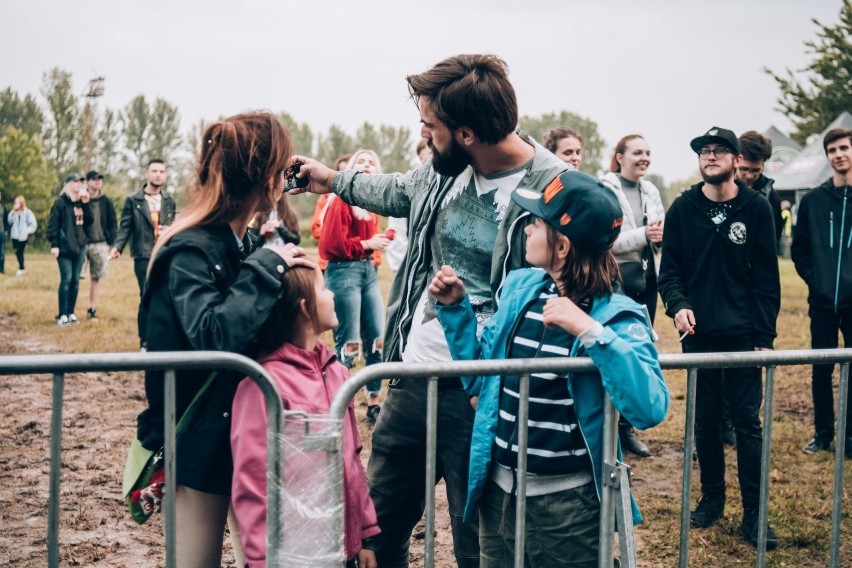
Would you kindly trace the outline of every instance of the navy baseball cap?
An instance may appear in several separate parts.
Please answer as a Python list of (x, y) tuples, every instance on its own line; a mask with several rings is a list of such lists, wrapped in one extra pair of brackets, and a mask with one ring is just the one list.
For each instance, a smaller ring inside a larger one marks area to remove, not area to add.
[(623, 220), (622, 209), (614, 192), (600, 181), (590, 175), (574, 170), (568, 170), (555, 177), (542, 193), (524, 188), (517, 188), (512, 194), (513, 201), (526, 210), (550, 224), (580, 249), (589, 252), (602, 252), (610, 249), (620, 232)]
[(83, 181), (85, 180), (84, 176), (74, 172), (67, 174), (64, 181), (66, 184), (72, 181)]
[(729, 149), (736, 155), (741, 154), (739, 141), (733, 131), (714, 126), (704, 134), (695, 138), (690, 142), (690, 146), (695, 153), (700, 153), (701, 149), (708, 144), (713, 143), (719, 144)]
[(90, 170), (86, 175), (86, 180), (88, 181), (98, 179), (104, 179), (104, 176), (98, 172), (94, 170)]

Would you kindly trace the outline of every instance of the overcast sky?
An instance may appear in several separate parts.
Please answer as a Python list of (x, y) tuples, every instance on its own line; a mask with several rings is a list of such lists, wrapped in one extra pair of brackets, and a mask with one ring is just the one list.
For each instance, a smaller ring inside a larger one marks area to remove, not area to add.
[(147, 0), (1, 0), (0, 5), (0, 89), (9, 86), (20, 93), (38, 94), (43, 72), (57, 66), (73, 73), (74, 87), (81, 95), (89, 78), (104, 74), (106, 90), (100, 104), (119, 109), (140, 93), (150, 100), (160, 96), (179, 107), (184, 129), (199, 121), (259, 107), (286, 112), (320, 132), (335, 122), (351, 133), (365, 121), (409, 127), (418, 133), (419, 114), (407, 95), (405, 75), (423, 71), (443, 58), (460, 53), (485, 52), (498, 54), (507, 61), (522, 115), (568, 110), (595, 120), (610, 149), (625, 133), (643, 133), (652, 150), (651, 171), (673, 181), (696, 172), (696, 158), (687, 142), (715, 124), (740, 132), (774, 126), (788, 133), (792, 124), (776, 110), (777, 86), (761, 69), (802, 69), (810, 60), (803, 42), (817, 37), (813, 17), (824, 23), (837, 23), (842, 0), (643, 0), (434, 0), (423, 2), (388, 0), (286, 2), (282, 0)]

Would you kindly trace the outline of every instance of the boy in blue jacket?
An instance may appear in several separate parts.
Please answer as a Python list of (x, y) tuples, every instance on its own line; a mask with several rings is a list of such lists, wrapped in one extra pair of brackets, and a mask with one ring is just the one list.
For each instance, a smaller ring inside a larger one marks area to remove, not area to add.
[[(511, 198), (534, 217), (526, 229), (526, 260), (536, 268), (516, 270), (506, 278), (499, 309), (479, 335), (476, 318), (462, 283), (450, 266), (443, 266), (428, 288), (438, 304), (438, 314), (455, 360), (589, 356), (596, 363), (596, 372), (561, 375), (535, 372), (530, 379), (525, 565), (593, 567), (597, 565), (603, 423), (603, 391), (607, 390), (615, 407), (640, 429), (653, 426), (664, 420), (670, 400), (642, 307), (622, 294), (613, 294), (613, 284), (619, 277), (617, 264), (609, 249), (618, 235), (622, 220), (621, 208), (613, 193), (592, 176), (569, 170), (556, 177), (542, 193), (516, 189)], [(517, 477), (517, 435), (519, 376), (465, 378), (465, 387), (476, 410), (470, 462), (466, 519), (479, 511), (481, 567), (512, 566), (514, 554), (514, 519)], [(634, 502), (634, 522), (642, 521)]]

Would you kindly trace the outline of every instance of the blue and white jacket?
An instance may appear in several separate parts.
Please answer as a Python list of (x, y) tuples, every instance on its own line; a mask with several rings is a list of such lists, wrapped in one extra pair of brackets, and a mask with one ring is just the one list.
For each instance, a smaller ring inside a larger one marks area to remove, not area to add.
[[(641, 429), (652, 427), (664, 420), (669, 404), (669, 392), (663, 380), (656, 349), (650, 337), (650, 331), (640, 305), (623, 295), (594, 298), (590, 316), (605, 327), (592, 346), (586, 348), (578, 338), (573, 342), (570, 357), (589, 356), (600, 371), (571, 375), (566, 382), (566, 388), (574, 403), (579, 425), (589, 450), (597, 492), (600, 498), (603, 454), (603, 388), (608, 392), (614, 405), (632, 424)], [(438, 316), (443, 326), (454, 360), (505, 359), (511, 330), (524, 307), (544, 290), (550, 282), (547, 273), (539, 269), (520, 269), (510, 273), (505, 282), (499, 308), (484, 328), (479, 341), (470, 341), (477, 334), (477, 322), (468, 298), (453, 306), (438, 306)], [(475, 514), (489, 474), (498, 419), (500, 384), (499, 376), (462, 377), (468, 395), (478, 397), (470, 454), (468, 492), (464, 516), (467, 521)], [(642, 518), (631, 495), (634, 523), (640, 523)]]

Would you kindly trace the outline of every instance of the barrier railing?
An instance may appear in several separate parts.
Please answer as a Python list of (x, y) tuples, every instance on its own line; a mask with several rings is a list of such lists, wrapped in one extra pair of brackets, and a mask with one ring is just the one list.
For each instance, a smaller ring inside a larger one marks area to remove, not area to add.
[[(260, 365), (244, 357), (223, 352), (196, 352), (188, 353), (129, 353), (72, 355), (0, 356), (0, 375), (53, 374), (53, 401), (50, 448), (50, 499), (48, 507), (48, 566), (59, 566), (59, 501), (64, 377), (66, 373), (154, 370), (165, 371), (166, 439), (166, 479), (175, 479), (175, 369), (229, 369), (254, 379), (264, 395), (269, 421), (267, 487), (275, 486), (281, 479), (281, 455), (277, 438), (284, 416), (279, 390)], [(841, 363), (838, 416), (845, 417), (852, 349), (814, 350), (660, 355), (662, 369), (687, 369), (687, 386), (682, 487), (679, 567), (687, 567), (697, 370), (704, 368), (727, 368), (757, 366), (766, 368), (762, 446), (757, 567), (765, 567), (769, 472), (775, 369), (779, 366)], [(435, 507), (434, 479), (437, 432), (438, 378), (472, 375), (521, 375), (521, 413), (527, 412), (529, 374), (543, 372), (562, 374), (594, 370), (594, 364), (587, 358), (554, 358), (409, 364), (387, 363), (366, 367), (345, 383), (334, 398), (328, 415), (341, 426), (348, 403), (362, 385), (376, 378), (428, 379), (427, 399), (426, 546), (425, 567), (435, 566), (434, 545)], [(604, 409), (604, 477), (602, 485), (601, 528), (599, 567), (612, 567), (615, 518), (619, 514), (621, 565), (636, 566), (627, 493), (619, 491), (627, 480), (626, 466), (616, 460), (617, 414), (607, 399)], [(832, 502), (832, 530), (829, 567), (840, 566), (840, 526), (842, 506), (844, 443), (837, 443)], [(279, 566), (279, 549), (271, 535), (279, 535), (281, 520), (280, 492), (270, 491), (267, 504), (267, 566)], [(166, 567), (175, 565), (174, 484), (167, 483), (164, 510), (166, 541)], [(327, 451), (332, 476), (343, 488), (342, 439), (340, 432), (332, 432), (323, 440), (313, 440)], [(523, 566), (525, 531), (525, 490), (520, 476), (516, 513), (516, 566)], [(519, 420), (519, 471), (525, 471), (527, 428), (526, 420)], [(336, 534), (343, 534), (343, 494), (330, 496), (340, 503), (334, 520)], [(846, 440), (846, 425), (843, 419), (838, 420), (837, 440)]]
[[(254, 380), (264, 395), (269, 423), (267, 444), (268, 452), (267, 487), (277, 486), (281, 479), (281, 455), (278, 438), (284, 414), (281, 396), (275, 383), (257, 362), (230, 352), (191, 352), (129, 353), (20, 356), (0, 356), (0, 375), (53, 374), (53, 399), (51, 420), (49, 493), (47, 539), (48, 549), (48, 567), (53, 568), (59, 567), (59, 510), (63, 392), (66, 373), (156, 370), (165, 371), (165, 466), (166, 480), (175, 480), (175, 371), (187, 369), (218, 369), (235, 371)], [(269, 490), (267, 500), (267, 566), (279, 566), (278, 549), (271, 535), (279, 535), (281, 519), (280, 492)], [(163, 511), (166, 546), (166, 567), (175, 567), (175, 484), (168, 482), (166, 486)]]
[[(659, 357), (662, 369), (687, 369), (687, 387), (681, 508), (679, 567), (684, 568), (688, 565), (688, 552), (697, 370), (707, 368), (766, 367), (762, 446), (757, 567), (766, 565), (767, 511), (775, 370), (777, 366), (841, 363), (838, 416), (845, 416), (852, 349), (764, 351), (724, 353), (663, 354)], [(342, 419), (349, 401), (364, 384), (375, 379), (427, 380), (426, 487), (425, 567), (430, 568), (435, 565), (434, 547), (435, 497), (434, 481), (436, 451), (438, 378), (473, 375), (518, 375), (522, 377), (519, 419), (519, 471), (526, 471), (527, 422), (522, 418), (528, 406), (528, 382), (530, 373), (547, 372), (560, 374), (594, 370), (594, 364), (587, 358), (550, 358), (483, 361), (461, 361), (411, 364), (385, 363), (364, 368), (347, 381), (334, 397), (328, 416), (334, 419)], [(599, 567), (613, 566), (614, 518), (617, 511), (630, 520), (628, 492), (619, 493), (621, 479), (627, 481), (626, 466), (616, 460), (617, 414), (607, 398), (604, 408), (604, 466), (601, 503)], [(831, 568), (839, 567), (844, 445), (839, 442), (836, 449), (832, 509)], [(525, 475), (519, 475), (516, 505), (515, 567), (523, 567), (525, 526)], [(631, 523), (623, 523), (619, 514), (619, 526), (623, 528), (619, 538), (622, 566), (636, 566)], [(338, 434), (335, 440), (328, 440), (335, 448), (330, 454), (332, 475), (339, 479), (343, 475)], [(837, 440), (845, 440), (845, 419), (838, 421)], [(343, 530), (342, 507), (338, 507), (337, 529)], [(335, 495), (342, 502), (344, 496)], [(616, 499), (622, 497), (616, 508)]]

